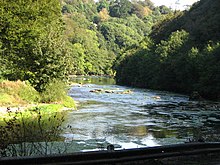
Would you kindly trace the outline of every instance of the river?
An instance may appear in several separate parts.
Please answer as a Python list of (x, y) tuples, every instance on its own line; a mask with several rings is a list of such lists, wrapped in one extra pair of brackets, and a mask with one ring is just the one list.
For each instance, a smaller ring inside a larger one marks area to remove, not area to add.
[(105, 149), (108, 144), (113, 144), (116, 149), (122, 149), (146, 147), (182, 143), (193, 141), (218, 141), (220, 136), (220, 105), (218, 102), (214, 102), (202, 101), (204, 102), (189, 101), (188, 96), (167, 92), (144, 89), (134, 88), (116, 85), (113, 79), (93, 76), (95, 77), (78, 77), (72, 78), (72, 81), (80, 84), (72, 85), (69, 91), (69, 95), (80, 103), (77, 111), (69, 111), (65, 122), (65, 126), (71, 126), (71, 131), (65, 131), (62, 135), (67, 143), (71, 144), (71, 152), (99, 150)]

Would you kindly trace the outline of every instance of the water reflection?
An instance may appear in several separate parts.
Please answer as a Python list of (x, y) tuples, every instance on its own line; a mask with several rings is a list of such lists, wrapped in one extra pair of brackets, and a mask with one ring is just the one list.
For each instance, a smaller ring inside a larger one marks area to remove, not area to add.
[(90, 84), (105, 85), (111, 85), (115, 84), (115, 80), (114, 79), (110, 77), (98, 76), (72, 76), (71, 78), (70, 76), (70, 81), (81, 84)]
[(59, 153), (56, 151), (61, 150), (65, 151), (65, 145), (63, 142), (65, 138), (60, 135), (63, 131), (62, 124), (64, 120), (66, 113), (64, 112), (49, 112), (42, 108), (42, 107), (37, 107), (27, 111), (20, 112), (16, 111), (17, 112), (9, 111), (8, 116), (4, 118), (1, 122), (0, 127), (0, 157), (27, 156), (39, 155), (43, 155)]

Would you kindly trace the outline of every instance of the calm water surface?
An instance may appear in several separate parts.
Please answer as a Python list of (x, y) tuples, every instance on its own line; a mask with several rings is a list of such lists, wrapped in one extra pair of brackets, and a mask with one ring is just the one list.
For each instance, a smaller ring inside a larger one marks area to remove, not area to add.
[[(69, 95), (79, 102), (79, 106), (77, 111), (68, 111), (68, 113), (65, 126), (69, 125), (72, 127), (71, 131), (64, 132), (62, 136), (65, 137), (66, 142), (71, 144), (74, 151), (80, 151), (103, 150), (109, 143), (114, 144), (117, 149), (137, 148), (171, 144), (183, 143), (193, 140), (218, 141), (220, 133), (220, 107), (219, 103), (213, 102), (197, 102), (187, 101), (189, 100), (187, 96), (172, 93), (134, 88), (116, 85), (115, 84), (113, 79), (100, 77), (79, 77), (75, 78), (72, 78), (72, 81), (80, 84), (73, 85), (69, 91)], [(123, 92), (128, 91), (133, 91), (128, 94), (123, 94)], [(90, 92), (95, 90), (101, 92)]]

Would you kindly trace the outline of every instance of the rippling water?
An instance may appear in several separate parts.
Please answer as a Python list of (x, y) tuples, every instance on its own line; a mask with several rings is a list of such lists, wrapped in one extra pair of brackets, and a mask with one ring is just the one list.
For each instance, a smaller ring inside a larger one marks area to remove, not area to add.
[[(77, 111), (69, 111), (67, 116), (66, 125), (71, 125), (72, 130), (64, 133), (63, 135), (67, 142), (72, 141), (74, 151), (87, 151), (104, 149), (109, 143), (114, 144), (117, 149), (137, 148), (141, 147), (162, 145), (182, 143), (194, 140), (218, 141), (220, 133), (220, 107), (219, 103), (213, 102), (194, 102), (188, 101), (188, 96), (165, 92), (126, 87), (124, 86), (115, 85), (113, 80), (108, 78), (92, 77), (73, 78), (74, 82), (81, 83), (72, 86), (69, 92), (69, 95), (79, 102), (79, 106)], [(128, 90), (133, 92), (127, 94), (122, 94), (123, 92)]]

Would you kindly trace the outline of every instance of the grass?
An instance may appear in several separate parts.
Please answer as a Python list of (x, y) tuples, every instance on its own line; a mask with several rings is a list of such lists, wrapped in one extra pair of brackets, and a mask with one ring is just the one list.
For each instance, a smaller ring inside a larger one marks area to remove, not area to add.
[[(0, 83), (0, 127), (4, 120), (11, 119), (12, 116), (16, 116), (16, 113), (22, 112), (22, 115), (27, 121), (29, 117), (31, 119), (34, 117), (32, 116), (36, 116), (35, 112), (38, 112), (43, 115), (46, 115), (61, 112), (64, 107), (76, 109), (75, 103), (73, 99), (69, 96), (67, 94), (66, 86), (62, 82), (54, 81), (48, 84), (45, 91), (42, 93), (37, 92), (28, 82), (17, 81), (13, 81), (1, 80)], [(13, 112), (8, 113), (6, 110), (9, 106), (12, 111)], [(23, 109), (21, 110), (23, 111), (18, 111), (16, 112), (17, 108)]]
[(67, 96), (67, 91), (66, 87), (64, 83), (60, 81), (52, 81), (47, 85), (45, 90), (41, 93), (37, 92), (28, 82), (17, 81), (13, 81), (1, 80), (0, 83), (0, 107), (11, 107), (26, 106), (32, 104), (38, 104), (42, 103), (53, 104), (60, 104), (66, 107), (71, 108), (76, 108), (74, 101), (71, 97)]
[(18, 101), (12, 96), (6, 93), (0, 93), (0, 105), (2, 106), (6, 106), (11, 105), (16, 102)]
[(39, 100), (40, 96), (38, 92), (26, 82), (18, 81), (10, 81), (4, 80), (0, 82), (0, 95), (1, 93), (0, 100), (0, 106), (16, 106), (29, 104), (33, 103), (37, 103)]
[(22, 111), (10, 111), (9, 109), (8, 113), (0, 113), (0, 125), (5, 125), (5, 123), (6, 123), (12, 119), (16, 116), (16, 119), (20, 119), (21, 118), (27, 121), (28, 120), (34, 120), (36, 116), (40, 115), (38, 114), (45, 116), (45, 118), (50, 115), (53, 114), (62, 112), (62, 110), (61, 110), (63, 106), (59, 104), (51, 104), (47, 105), (41, 105), (28, 108)]

